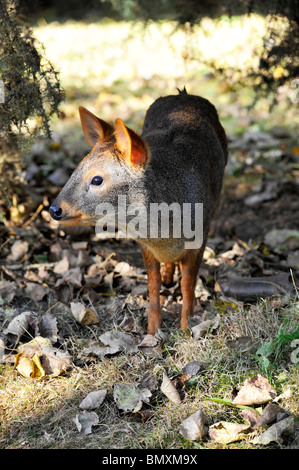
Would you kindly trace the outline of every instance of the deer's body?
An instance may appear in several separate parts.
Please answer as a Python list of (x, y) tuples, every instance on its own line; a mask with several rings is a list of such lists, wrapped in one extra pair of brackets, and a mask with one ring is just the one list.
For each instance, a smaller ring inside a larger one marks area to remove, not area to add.
[[(162, 271), (162, 279), (165, 284), (170, 283), (173, 275), (175, 263), (179, 263), (182, 278), (181, 283), (183, 302), (181, 326), (186, 329), (188, 317), (193, 315), (194, 293), (197, 274), (204, 250), (208, 234), (210, 222), (218, 203), (221, 190), (224, 170), (227, 159), (227, 147), (225, 133), (219, 121), (215, 108), (205, 99), (189, 94), (185, 90), (177, 95), (168, 96), (155, 101), (146, 114), (141, 138), (118, 119), (115, 123), (115, 128), (97, 118), (84, 108), (79, 108), (84, 135), (94, 149), (81, 162), (49, 210), (53, 218), (65, 224), (97, 224), (96, 207), (101, 203), (112, 204), (117, 212), (119, 195), (125, 195), (127, 206), (134, 204), (142, 204), (148, 216), (146, 220), (148, 231), (136, 240), (140, 243), (148, 275), (149, 299), (148, 333), (155, 333), (161, 325), (161, 314), (159, 300), (161, 281), (160, 263), (164, 263)], [(202, 243), (194, 248), (186, 248), (188, 240), (184, 232), (178, 237), (174, 232), (178, 222), (182, 222), (183, 218), (169, 221), (169, 237), (151, 236), (151, 220), (149, 216), (151, 208), (161, 204), (183, 208), (184, 203), (190, 207), (192, 229), (196, 232), (197, 220), (196, 203), (202, 203)]]

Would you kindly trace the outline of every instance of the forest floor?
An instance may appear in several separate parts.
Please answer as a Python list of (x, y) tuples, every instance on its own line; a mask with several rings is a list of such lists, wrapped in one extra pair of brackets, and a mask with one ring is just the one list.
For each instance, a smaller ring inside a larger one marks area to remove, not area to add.
[[(153, 52), (169, 30), (150, 30), (151, 52), (146, 52), (149, 38), (141, 32), (134, 34), (126, 24), (64, 24), (39, 22), (36, 35), (44, 42), (50, 59), (61, 65), (66, 98), (60, 118), (53, 123), (53, 139), (35, 141), (19, 160), (14, 154), (1, 159), (1, 169), (6, 178), (1, 204), (0, 253), (0, 344), (1, 362), (0, 393), (1, 423), (0, 448), (190, 449), (209, 448), (299, 448), (298, 339), (299, 209), (298, 205), (299, 151), (296, 132), (296, 110), (284, 89), (278, 106), (273, 110), (263, 101), (254, 110), (246, 107), (252, 89), (237, 97), (228, 84), (220, 83), (206, 70), (200, 70), (174, 55), (173, 48), (183, 43), (178, 32), (172, 44), (163, 44), (158, 59)], [(189, 93), (204, 95), (215, 104), (228, 135), (229, 155), (221, 201), (211, 226), (210, 236), (196, 287), (196, 316), (190, 321), (188, 334), (179, 329), (181, 301), (178, 270), (173, 287), (161, 288), (163, 319), (161, 338), (146, 335), (147, 305), (147, 278), (138, 244), (131, 240), (98, 240), (92, 228), (62, 228), (49, 217), (48, 208), (79, 161), (89, 151), (78, 122), (77, 106), (83, 105), (111, 123), (119, 116), (131, 127), (140, 131), (145, 111), (151, 103), (162, 94), (174, 93), (185, 85)], [(193, 438), (190, 422), (181, 423), (199, 409), (205, 414), (205, 436)], [(125, 61), (115, 33), (115, 27), (128, 51)], [(96, 60), (95, 44), (102, 44), (102, 63)], [(80, 402), (91, 392), (96, 392), (87, 405)], [(64, 49), (59, 47), (64, 35), (70, 38)], [(235, 400), (239, 392), (246, 396), (242, 403)], [(145, 49), (136, 47), (142, 35)], [(262, 400), (252, 399), (252, 394), (263, 394)], [(88, 54), (79, 49), (83, 42)], [(171, 71), (166, 59), (174, 64)], [(71, 44), (77, 55), (72, 57)]]

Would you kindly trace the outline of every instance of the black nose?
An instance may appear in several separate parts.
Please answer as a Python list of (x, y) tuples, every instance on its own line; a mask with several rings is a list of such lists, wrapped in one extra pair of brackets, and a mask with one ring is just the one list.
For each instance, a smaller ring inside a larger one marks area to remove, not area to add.
[(61, 220), (62, 216), (62, 210), (63, 209), (59, 208), (53, 204), (52, 206), (51, 204), (49, 211), (52, 218), (58, 221)]

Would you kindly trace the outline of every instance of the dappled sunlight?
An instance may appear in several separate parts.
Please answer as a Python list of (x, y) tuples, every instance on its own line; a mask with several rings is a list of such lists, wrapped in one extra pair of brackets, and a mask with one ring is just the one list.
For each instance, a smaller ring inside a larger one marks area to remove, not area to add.
[[(222, 422), (242, 427), (249, 405), (257, 418), (272, 406), (294, 426), (281, 440), (269, 440), (270, 448), (292, 448), (298, 444), (298, 343), (298, 287), (299, 251), (298, 210), (299, 150), (295, 128), (298, 123), (297, 90), (282, 80), (263, 94), (259, 61), (264, 57), (263, 38), (267, 38), (269, 20), (256, 15), (201, 20), (200, 25), (179, 27), (172, 21), (142, 23), (99, 19), (92, 12), (85, 21), (63, 20), (45, 8), (44, 17), (32, 18), (32, 36), (39, 40), (41, 66), (47, 67), (47, 59), (60, 74), (58, 82), (66, 95), (47, 122), (53, 132), (46, 138), (32, 138), (16, 162), (15, 149), (0, 156), (2, 198), (0, 202), (1, 237), (0, 324), (1, 414), (0, 448), (28, 448), (164, 449), (233, 448), (260, 447), (266, 443), (251, 440), (259, 432), (252, 421), (240, 441), (216, 439), (213, 430)], [(248, 389), (248, 385), (262, 383), (272, 391), (261, 401), (240, 402), (239, 390)], [(24, 135), (42, 130), (43, 118), (33, 109), (26, 120)], [(196, 413), (202, 415), (205, 432), (194, 439), (187, 431)], [(271, 62), (271, 74), (279, 78), (289, 73), (286, 63)], [(15, 109), (23, 110), (31, 102), (21, 73), (24, 100), (16, 102)], [(214, 105), (227, 136), (227, 143), (213, 106), (197, 96), (204, 97)], [(42, 110), (50, 107), (52, 94), (42, 101)], [(200, 267), (199, 262), (202, 239), (207, 240)], [(256, 80), (251, 81), (250, 66), (258, 72)], [(160, 96), (175, 95), (159, 101), (147, 111)], [(279, 104), (270, 107), (274, 93)], [(170, 222), (174, 236), (170, 241)], [(205, 203), (204, 222), (201, 210)], [(194, 204), (193, 220), (190, 204)]]
[(172, 22), (151, 23), (145, 27), (142, 23), (135, 24), (105, 20), (90, 23), (70, 21), (62, 24), (56, 22), (48, 23), (42, 18), (34, 29), (34, 33), (44, 46), (46, 56), (60, 72), (60, 79), (66, 95), (65, 102), (60, 106), (66, 118), (62, 121), (53, 120), (53, 129), (63, 133), (68, 129), (71, 133), (79, 126), (77, 109), (79, 105), (83, 105), (110, 122), (119, 116), (136, 129), (141, 129), (145, 113), (151, 103), (159, 96), (175, 93), (176, 89), (186, 87), (188, 92), (206, 97), (214, 103), (218, 111), (228, 133), (239, 133), (248, 129), (252, 124), (264, 127), (278, 125), (282, 125), (286, 117), (294, 123), (294, 108), (289, 106), (289, 100), (286, 90), (282, 90), (281, 102), (282, 112), (271, 113), (268, 102), (261, 99), (255, 111), (246, 109), (254, 97), (254, 90), (248, 87), (237, 93), (227, 81), (217, 79), (208, 63), (217, 68), (230, 67), (242, 70), (251, 64), (256, 64), (258, 59), (254, 54), (255, 49), (261, 49), (266, 27), (266, 19), (256, 15), (245, 17), (223, 18), (219, 20), (203, 19), (200, 26), (195, 26), (192, 32), (189, 26), (178, 30)]

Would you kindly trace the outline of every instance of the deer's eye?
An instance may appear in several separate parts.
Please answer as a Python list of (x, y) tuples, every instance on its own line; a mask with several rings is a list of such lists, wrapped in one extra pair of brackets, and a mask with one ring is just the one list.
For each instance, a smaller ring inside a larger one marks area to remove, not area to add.
[(102, 184), (103, 182), (103, 178), (100, 176), (94, 176), (92, 180), (91, 179), (91, 184), (94, 185), (98, 186)]

